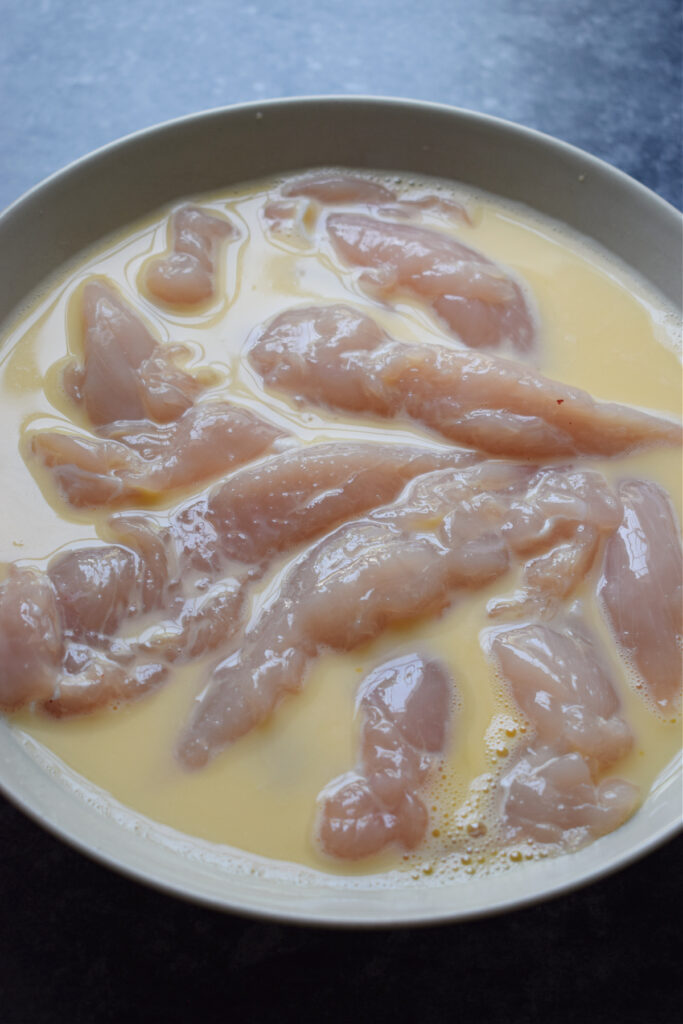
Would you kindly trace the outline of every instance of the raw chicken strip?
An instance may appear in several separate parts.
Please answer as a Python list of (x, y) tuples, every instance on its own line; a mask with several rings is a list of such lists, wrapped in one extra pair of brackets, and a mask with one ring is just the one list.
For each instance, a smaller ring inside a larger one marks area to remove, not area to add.
[(369, 674), (359, 689), (357, 705), (362, 714), (360, 764), (357, 772), (343, 775), (324, 788), (318, 826), (318, 837), (324, 851), (333, 857), (357, 859), (376, 853), (387, 845), (394, 842), (410, 850), (423, 838), (428, 822), (428, 811), (417, 793), (423, 787), (436, 756), (443, 752), (449, 727), (454, 686), (443, 664), (416, 654), (409, 654), (385, 663)]
[(281, 194), (287, 197), (304, 197), (329, 205), (355, 204), (379, 207), (381, 213), (397, 216), (411, 216), (423, 211), (432, 211), (466, 223), (471, 222), (466, 208), (454, 199), (423, 189), (414, 189), (399, 198), (396, 192), (371, 179), (348, 171), (321, 170), (295, 178), (282, 185)]
[(491, 647), (517, 703), (532, 724), (538, 743), (551, 747), (558, 753), (576, 752), (583, 756), (593, 770), (608, 768), (628, 753), (633, 743), (632, 733), (622, 716), (616, 688), (595, 641), (581, 624), (570, 620), (564, 623), (561, 632), (544, 624), (527, 625), (495, 634)]
[(660, 710), (671, 713), (680, 708), (681, 698), (683, 623), (683, 569), (679, 529), (667, 497), (655, 483), (633, 480), (620, 484), (619, 494), (624, 506), (623, 521), (606, 546), (603, 574), (599, 589), (609, 623), (619, 643), (641, 676), (649, 697)]
[(618, 778), (599, 782), (599, 775), (627, 754), (633, 745), (633, 734), (622, 716), (616, 688), (597, 645), (577, 615), (563, 623), (561, 631), (546, 625), (528, 625), (495, 634), (490, 645), (515, 699), (533, 727), (532, 743), (517, 753), (512, 764), (499, 781), (497, 796), (504, 835), (507, 840), (529, 839), (575, 848), (616, 828), (630, 816), (638, 801), (638, 789)]
[(304, 197), (313, 199), (326, 204), (342, 204), (355, 203), (377, 205), (394, 202), (396, 198), (395, 192), (372, 180), (349, 172), (331, 170), (327, 171), (318, 171), (295, 178), (285, 183), (281, 190), (282, 195), (290, 197)]
[(478, 460), (467, 452), (434, 452), (426, 448), (362, 443), (327, 443), (281, 454), (239, 472), (201, 498), (172, 515), (166, 523), (147, 517), (116, 516), (112, 521), (115, 537), (137, 548), (139, 536), (147, 546), (156, 538), (177, 568), (177, 577), (193, 580), (198, 572), (206, 591), (191, 595), (175, 623), (165, 622), (147, 638), (147, 645), (174, 657), (206, 651), (226, 641), (238, 622), (247, 581), (261, 575), (272, 558), (320, 535), (349, 519), (395, 498), (408, 480), (441, 467), (471, 465)]
[(412, 218), (427, 212), (470, 225), (471, 219), (465, 206), (450, 197), (425, 190), (412, 190), (400, 199), (393, 190), (373, 180), (351, 172), (338, 170), (322, 170), (288, 180), (282, 187), (279, 194), (267, 201), (263, 209), (263, 216), (269, 229), (295, 242), (311, 244), (319, 217), (319, 205), (355, 205), (370, 207), (385, 216)]
[(538, 475), (527, 493), (511, 503), (506, 537), (511, 549), (524, 560), (520, 587), (512, 596), (491, 600), (486, 607), (489, 615), (508, 619), (531, 615), (545, 619), (555, 613), (560, 603), (584, 580), (594, 561), (602, 540), (617, 528), (622, 514), (621, 506), (599, 473), (592, 471), (582, 472), (569, 469), (547, 469)]
[(185, 205), (173, 213), (170, 221), (171, 251), (167, 256), (152, 260), (145, 271), (145, 282), (148, 290), (158, 299), (172, 305), (195, 305), (212, 297), (215, 292), (215, 264), (219, 245), (222, 241), (237, 237), (238, 231), (230, 221), (195, 206)]
[(34, 570), (10, 566), (8, 577), (0, 586), (0, 706), (4, 710), (13, 710), (35, 700), (45, 700), (51, 695), (54, 685), (54, 666), (62, 660), (64, 648), (59, 612), (54, 591), (43, 575)]
[[(141, 693), (142, 682), (135, 677), (126, 690), (118, 665), (122, 659), (128, 678), (132, 659), (142, 654), (172, 660), (197, 656), (224, 644), (239, 624), (248, 581), (260, 575), (272, 557), (396, 496), (409, 479), (442, 466), (469, 466), (478, 460), (470, 453), (430, 451), (426, 448), (386, 445), (329, 443), (283, 454), (244, 470), (169, 517), (118, 515), (110, 521), (117, 544), (74, 548), (51, 559), (46, 576), (34, 570), (11, 568), (8, 580), (0, 586), (0, 653), (4, 672), (0, 688), (6, 706), (19, 706), (52, 692), (64, 660), (80, 645), (78, 682), (63, 680), (60, 708), (70, 693), (70, 708), (108, 700), (115, 682), (119, 700)], [(154, 612), (164, 616), (137, 640), (121, 641), (116, 636), (123, 622)], [(86, 644), (90, 661), (82, 668)], [(59, 708), (53, 700), (48, 709), (54, 712)]]
[(139, 664), (128, 670), (87, 645), (73, 643), (62, 622), (58, 595), (47, 576), (35, 570), (11, 566), (8, 577), (0, 587), (0, 706), (5, 710), (15, 710), (34, 701), (51, 714), (59, 716), (91, 710), (103, 704), (140, 695), (162, 682), (167, 670), (159, 664)]
[(169, 491), (190, 485), (262, 455), (283, 433), (250, 411), (224, 401), (194, 402), (205, 385), (196, 377), (176, 367), (171, 352), (157, 343), (140, 320), (111, 288), (97, 280), (86, 285), (83, 292), (84, 360), (82, 369), (71, 363), (64, 372), (64, 388), (76, 403), (82, 405), (96, 430), (97, 438), (56, 431), (39, 431), (24, 438), (25, 457), (49, 470), (63, 498), (74, 507), (113, 506), (155, 500)]
[[(442, 470), (422, 476), (408, 485), (398, 501), (337, 529), (295, 562), (281, 581), (280, 591), (247, 632), (243, 643), (216, 668), (191, 717), (180, 743), (180, 759), (188, 766), (199, 767), (213, 754), (266, 719), (284, 694), (300, 690), (308, 662), (325, 647), (345, 651), (369, 641), (390, 625), (441, 612), (460, 589), (480, 588), (506, 571), (517, 546), (530, 548), (530, 517), (521, 517), (518, 508), (523, 494), (536, 492), (542, 501), (544, 473), (527, 466), (489, 461), (461, 470)], [(553, 543), (552, 492), (546, 498), (546, 515), (538, 514), (538, 545)]]
[(74, 508), (115, 507), (158, 500), (171, 491), (190, 486), (217, 475), (266, 453), (284, 433), (247, 409), (225, 402), (201, 403), (190, 408), (176, 422), (161, 425), (143, 421), (120, 422), (97, 432), (101, 435), (96, 438), (56, 431), (40, 431), (28, 436), (25, 447), (28, 461), (34, 460), (49, 470), (62, 498)]
[(43, 711), (57, 718), (90, 713), (102, 708), (137, 699), (160, 686), (167, 679), (168, 669), (161, 664), (145, 663), (128, 668), (107, 657), (100, 652), (80, 645), (71, 645), (66, 663), (66, 670), (56, 674), (52, 696), (41, 706)]
[(499, 807), (504, 839), (508, 841), (533, 840), (543, 844), (554, 843), (573, 849), (616, 829), (632, 815), (639, 802), (638, 788), (625, 780), (615, 779), (594, 782), (585, 759), (577, 753), (558, 754), (555, 748), (526, 749), (500, 781)]
[(504, 271), (481, 253), (465, 246), (446, 235), (426, 228), (382, 221), (363, 214), (330, 214), (327, 220), (328, 231), (336, 252), (348, 263), (366, 269), (360, 280), (373, 295), (397, 302), (406, 294), (426, 303), (459, 339), (468, 347), (494, 349), (507, 348), (519, 355), (529, 355), (536, 345), (536, 330), (533, 316), (520, 286)]
[(69, 550), (54, 557), (48, 565), (47, 576), (53, 586), (63, 628), (72, 640), (107, 647), (124, 620), (144, 615), (168, 604), (176, 582), (171, 575), (167, 553), (160, 539), (149, 533), (135, 536), (137, 550), (119, 545), (88, 546)]
[(617, 404), (597, 403), (584, 391), (551, 381), (511, 361), (476, 353), (466, 353), (435, 345), (408, 344), (390, 339), (372, 319), (345, 305), (299, 308), (285, 312), (254, 334), (249, 359), (268, 385), (315, 403), (358, 413), (414, 419), (453, 441), (496, 455), (533, 458), (580, 454), (603, 455), (621, 454), (643, 446), (663, 443), (680, 444), (682, 431), (678, 425)]
[(84, 358), (82, 368), (74, 362), (67, 365), (63, 377), (64, 388), (74, 402), (83, 406), (91, 423), (96, 427), (122, 420), (152, 420), (161, 424), (176, 420), (193, 405), (204, 386), (198, 378), (180, 369), (173, 358), (183, 351), (182, 346), (161, 346), (154, 338), (138, 315), (125, 304), (114, 288), (98, 279), (85, 284), (82, 297), (82, 313), (84, 340)]
[[(174, 530), (183, 537), (184, 543), (196, 544), (198, 521), (200, 517), (216, 539), (223, 557), (256, 564), (322, 534), (346, 520), (394, 499), (408, 481), (422, 474), (449, 467), (465, 468), (480, 462), (476, 455), (467, 451), (439, 451), (420, 446), (380, 444), (361, 442), (329, 442), (281, 453), (255, 466), (246, 468), (212, 489), (205, 504), (197, 501), (174, 518)], [(204, 536), (202, 546), (204, 562), (210, 541)]]

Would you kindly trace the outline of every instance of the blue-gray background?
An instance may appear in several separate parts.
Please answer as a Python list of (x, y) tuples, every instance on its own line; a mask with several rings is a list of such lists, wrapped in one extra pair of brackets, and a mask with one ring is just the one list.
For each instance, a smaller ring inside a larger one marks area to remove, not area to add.
[[(391, 95), (450, 103), (514, 120), (574, 143), (620, 167), (680, 207), (681, 203), (681, 10), (679, 0), (331, 0), (177, 3), (172, 0), (0, 0), (0, 208), (73, 159), (132, 130), (208, 107), (279, 96), (332, 93)], [(681, 839), (674, 841), (642, 862), (575, 894), (498, 919), (418, 931), (341, 935), (241, 920), (192, 907), (114, 875), (55, 841), (8, 804), (0, 801), (0, 1021), (4, 1024), (51, 1022), (297, 1021), (492, 1022), (663, 1024), (680, 1018)], [(13, 256), (1, 253), (0, 270)]]
[(0, 208), (53, 171), (102, 144), (150, 124), (214, 106), (280, 96), (331, 93), (391, 95), (444, 102), (503, 117), (555, 135), (612, 162), (679, 206), (681, 201), (681, 37), (679, 0), (386, 0), (256, 0), (242, 5), (228, 0), (176, 3), (171, 0), (0, 0), (0, 97), (2, 113), (2, 145), (0, 151)]

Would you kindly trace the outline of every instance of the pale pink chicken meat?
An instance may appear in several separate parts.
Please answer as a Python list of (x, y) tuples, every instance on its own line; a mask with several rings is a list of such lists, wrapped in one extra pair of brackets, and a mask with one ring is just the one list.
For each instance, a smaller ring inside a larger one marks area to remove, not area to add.
[(610, 626), (619, 644), (641, 677), (648, 697), (660, 711), (676, 711), (681, 705), (683, 624), (683, 567), (680, 533), (668, 498), (657, 484), (629, 479), (620, 485), (619, 493), (624, 509), (623, 520), (607, 544), (599, 591)]
[(392, 301), (399, 301), (404, 296), (411, 296), (427, 304), (452, 333), (470, 348), (507, 349), (518, 355), (528, 355), (535, 349), (537, 331), (534, 317), (522, 289), (512, 276), (483, 255), (449, 236), (427, 228), (389, 222), (360, 214), (341, 213), (328, 215), (327, 227), (333, 246), (340, 257), (353, 266), (365, 268), (361, 281), (373, 295)]
[[(480, 462), (478, 455), (467, 451), (434, 450), (420, 445), (396, 445), (365, 442), (328, 442), (282, 453), (251, 467), (245, 468), (211, 490), (202, 516), (217, 538), (224, 556), (252, 563), (259, 563), (279, 552), (317, 536), (344, 521), (395, 498), (410, 479), (441, 468), (466, 468)], [(175, 528), (189, 538), (194, 533), (199, 503), (175, 517)]]
[(75, 640), (102, 643), (114, 636), (124, 620), (148, 613), (164, 603), (169, 582), (166, 555), (164, 550), (154, 550), (153, 544), (148, 544), (144, 555), (130, 548), (118, 545), (105, 545), (77, 548), (55, 556), (48, 565), (47, 575), (53, 586), (61, 620), (65, 629)]
[(88, 714), (103, 708), (138, 699), (157, 688), (167, 680), (168, 666), (154, 662), (125, 665), (95, 649), (82, 645), (71, 644), (63, 669), (56, 675), (51, 696), (43, 704), (41, 710), (56, 718)]
[(155, 500), (169, 492), (214, 476), (265, 453), (283, 432), (247, 409), (225, 401), (195, 402), (206, 386), (199, 378), (179, 368), (174, 361), (175, 349), (162, 347), (112, 288), (97, 280), (86, 285), (83, 294), (84, 342), (84, 365), (69, 364), (64, 372), (64, 388), (75, 403), (82, 406), (95, 430), (96, 437), (59, 431), (30, 432), (22, 443), (27, 461), (49, 471), (62, 498), (75, 508), (115, 506)]
[(452, 197), (424, 189), (413, 189), (399, 197), (395, 191), (370, 178), (348, 171), (328, 169), (313, 172), (285, 181), (278, 194), (270, 197), (263, 207), (263, 217), (269, 229), (293, 241), (309, 244), (313, 241), (320, 218), (320, 206), (358, 206), (371, 209), (385, 216), (415, 218), (426, 212), (463, 224), (472, 224), (467, 207)]
[(435, 212), (468, 224), (470, 220), (466, 207), (453, 198), (424, 188), (413, 189), (399, 197), (396, 191), (372, 179), (352, 172), (339, 170), (320, 170), (287, 181), (281, 188), (281, 196), (311, 199), (326, 205), (361, 205), (379, 208), (380, 212), (398, 216), (413, 216), (422, 211)]
[(26, 458), (49, 471), (61, 498), (74, 508), (118, 507), (163, 499), (171, 492), (202, 482), (267, 453), (283, 435), (282, 431), (248, 409), (226, 402), (204, 402), (190, 408), (174, 423), (154, 424), (147, 421), (123, 421), (99, 430), (97, 437), (54, 431), (41, 431), (28, 435), (25, 446)]
[(167, 423), (177, 419), (192, 406), (204, 387), (200, 380), (177, 366), (175, 360), (183, 347), (162, 346), (152, 335), (141, 318), (122, 299), (116, 290), (102, 280), (92, 280), (85, 285), (82, 296), (83, 363), (70, 362), (63, 373), (64, 389), (75, 403), (82, 406), (92, 424), (97, 427), (123, 420), (150, 420), (160, 423)]
[(167, 671), (164, 666), (147, 662), (125, 667), (88, 645), (74, 642), (71, 632), (65, 628), (58, 595), (48, 576), (31, 569), (11, 566), (8, 577), (0, 586), (0, 708), (11, 711), (34, 702), (53, 715), (59, 716), (92, 710), (103, 704), (140, 695), (162, 682)]
[(533, 727), (537, 741), (544, 746), (551, 746), (559, 753), (576, 752), (582, 755), (594, 770), (608, 768), (628, 753), (633, 743), (632, 732), (624, 720), (616, 686), (596, 641), (578, 620), (563, 621), (561, 631), (546, 624), (531, 624), (496, 633), (491, 646), (504, 678), (510, 687), (515, 700)]
[(639, 791), (633, 784), (618, 778), (595, 781), (584, 758), (577, 753), (558, 754), (554, 747), (527, 748), (501, 780), (498, 802), (504, 837), (507, 841), (531, 840), (544, 844), (558, 844), (565, 848), (575, 849), (618, 828), (635, 812), (639, 801)]
[(490, 616), (509, 620), (531, 615), (545, 619), (555, 613), (561, 603), (585, 578), (591, 568), (605, 538), (610, 536), (618, 526), (622, 512), (620, 503), (599, 472), (550, 468), (537, 475), (527, 493), (511, 501), (507, 530), (507, 541), (523, 563), (519, 588), (510, 596), (493, 599), (486, 606)]
[(495, 455), (536, 458), (581, 454), (614, 456), (648, 445), (681, 443), (681, 427), (676, 424), (620, 405), (595, 402), (586, 392), (549, 380), (515, 362), (484, 354), (458, 351), (433, 344), (411, 344), (393, 340), (369, 317), (345, 305), (291, 309), (256, 331), (250, 341), (249, 360), (268, 385), (300, 399), (342, 410), (391, 418), (414, 420), (455, 442)]
[(170, 305), (196, 305), (213, 297), (216, 290), (216, 262), (221, 242), (238, 237), (239, 231), (228, 219), (192, 205), (185, 205), (172, 214), (169, 227), (170, 241), (170, 251), (166, 256), (152, 260), (145, 270), (145, 281), (148, 291), (156, 298)]
[(272, 558), (318, 536), (350, 518), (393, 499), (408, 480), (444, 466), (470, 466), (479, 460), (469, 452), (439, 452), (415, 446), (377, 445), (362, 443), (325, 443), (283, 453), (238, 473), (166, 519), (138, 516), (117, 516), (112, 519), (113, 535), (136, 548), (140, 537), (144, 544), (161, 543), (180, 578), (197, 579), (206, 589), (191, 591), (179, 616), (164, 622), (145, 641), (148, 648), (175, 658), (214, 649), (230, 637), (239, 623), (247, 583), (263, 574)]
[(633, 813), (639, 798), (637, 787), (619, 779), (601, 779), (601, 775), (629, 752), (633, 744), (633, 735), (624, 718), (615, 683), (597, 643), (578, 616), (574, 615), (554, 628), (548, 625), (531, 624), (496, 633), (490, 646), (515, 700), (531, 724), (531, 741), (518, 752), (498, 783), (497, 799), (503, 832), (507, 840), (528, 839), (575, 848), (618, 827)]
[[(217, 666), (196, 705), (179, 745), (180, 759), (188, 766), (199, 767), (219, 750), (265, 720), (284, 695), (301, 689), (309, 661), (327, 647), (342, 651), (353, 649), (392, 625), (441, 612), (461, 590), (479, 589), (505, 572), (519, 550), (529, 550), (531, 516), (519, 514), (523, 496), (546, 507), (546, 515), (538, 508), (536, 550), (554, 545), (553, 493), (543, 487), (544, 472), (521, 464), (488, 462), (466, 468), (433, 472), (411, 482), (397, 501), (335, 530), (292, 564), (281, 580), (279, 592), (263, 610), (234, 651)], [(540, 575), (534, 584), (540, 591), (554, 584)], [(578, 485), (580, 474), (573, 474)]]
[(61, 661), (64, 649), (63, 636), (55, 593), (48, 580), (35, 570), (10, 566), (8, 576), (0, 586), (0, 706), (4, 710), (13, 710), (35, 700), (47, 699), (51, 695), (54, 685), (54, 666)]
[[(348, 518), (394, 498), (410, 478), (443, 466), (469, 466), (478, 460), (471, 453), (441, 452), (410, 446), (329, 443), (284, 453), (256, 466), (243, 469), (202, 497), (166, 517), (147, 515), (118, 515), (110, 521), (115, 544), (75, 548), (52, 558), (46, 574), (12, 568), (8, 580), (0, 586), (0, 650), (5, 651), (3, 686), (9, 695), (6, 704), (31, 703), (63, 670), (64, 659), (80, 645), (78, 683), (64, 679), (61, 693), (70, 692), (72, 712), (106, 701), (114, 685), (120, 701), (143, 692), (132, 661), (139, 656), (173, 660), (198, 656), (225, 643), (241, 621), (247, 583), (262, 574), (269, 560), (281, 552), (317, 536)], [(157, 617), (141, 636), (123, 642), (116, 637), (123, 621), (153, 614)], [(126, 690), (122, 680), (121, 664), (134, 679)], [(63, 697), (59, 706), (54, 700), (47, 709), (55, 713), (66, 704)], [(30, 596), (30, 615), (20, 612)], [(91, 660), (83, 667), (86, 646)], [(37, 668), (24, 671), (37, 660)]]
[(317, 835), (324, 853), (338, 858), (359, 859), (378, 852), (392, 842), (411, 850), (422, 840), (430, 817), (420, 794), (436, 759), (443, 752), (449, 731), (454, 694), (453, 682), (442, 663), (418, 654), (408, 654), (384, 663), (368, 675), (359, 689), (357, 707), (362, 717), (359, 764), (356, 772), (348, 773), (331, 782), (322, 792)]
[(326, 204), (346, 204), (353, 203), (377, 205), (395, 202), (396, 193), (380, 183), (356, 174), (344, 171), (322, 170), (303, 175), (287, 181), (281, 188), (282, 195), (289, 197), (307, 197)]

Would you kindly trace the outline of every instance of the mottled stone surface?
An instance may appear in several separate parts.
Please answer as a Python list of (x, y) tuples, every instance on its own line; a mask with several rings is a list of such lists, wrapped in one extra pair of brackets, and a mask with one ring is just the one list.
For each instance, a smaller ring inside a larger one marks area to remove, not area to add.
[[(8, 0), (0, 6), (0, 207), (66, 163), (126, 133), (206, 107), (279, 96), (332, 93), (391, 95), (446, 102), (514, 120), (574, 143), (618, 166), (680, 207), (681, 203), (681, 17), (679, 0), (414, 0), (262, 0), (258, 2), (141, 0)], [(3, 1024), (46, 1022), (170, 1022), (407, 1021), (423, 1024), (457, 1021), (623, 1024), (676, 1021), (680, 1011), (681, 838), (619, 874), (555, 901), (495, 919), (433, 929), (353, 934), (259, 923), (208, 911), (143, 888), (83, 858), (38, 828), (9, 804), (0, 802), (1, 1018)]]
[(98, 146), (137, 129), (198, 110), (248, 100), (308, 94), (358, 94), (391, 95), (443, 102), (499, 116), (553, 134), (615, 164), (679, 206), (681, 202), (681, 37), (679, 0), (459, 0), (326, 0), (260, 0), (242, 5), (230, 0), (188, 0), (182, 4), (161, 0), (85, 3), (78, 0), (34, 0), (3, 5), (0, 41), (0, 94), (3, 112), (3, 141), (0, 150), (0, 207), (52, 172)]

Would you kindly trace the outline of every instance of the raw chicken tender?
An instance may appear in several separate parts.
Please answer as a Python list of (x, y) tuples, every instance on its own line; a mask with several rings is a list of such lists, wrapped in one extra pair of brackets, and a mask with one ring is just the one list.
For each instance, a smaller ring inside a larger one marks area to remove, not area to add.
[(531, 624), (495, 634), (490, 645), (518, 705), (531, 723), (533, 736), (529, 745), (518, 751), (510, 768), (503, 774), (498, 787), (498, 800), (504, 836), (508, 840), (531, 839), (544, 843), (558, 843), (573, 849), (620, 826), (634, 810), (638, 801), (638, 788), (617, 778), (600, 782), (599, 775), (626, 755), (633, 745), (633, 734), (623, 718), (616, 688), (596, 643), (578, 618), (566, 620), (561, 631), (547, 625)]
[(439, 232), (417, 226), (392, 223), (359, 214), (341, 213), (327, 216), (327, 228), (336, 251), (347, 263), (366, 268), (360, 280), (373, 295), (396, 302), (407, 295), (426, 303), (457, 338), (470, 348), (507, 349), (519, 355), (529, 355), (536, 346), (536, 326), (522, 289), (511, 276), (482, 254)]
[(297, 308), (283, 313), (253, 335), (248, 358), (268, 385), (308, 401), (352, 412), (416, 420), (453, 441), (496, 455), (535, 458), (580, 454), (619, 455), (644, 445), (681, 443), (680, 426), (617, 404), (597, 403), (584, 391), (551, 381), (511, 361), (476, 353), (467, 353), (431, 344), (411, 344), (392, 340), (371, 318), (345, 305)]
[(322, 170), (291, 179), (282, 186), (281, 194), (286, 197), (304, 197), (328, 205), (342, 205), (353, 204), (379, 207), (381, 213), (397, 216), (413, 216), (422, 211), (435, 212), (468, 224), (470, 220), (466, 207), (452, 198), (424, 189), (411, 189), (409, 193), (399, 198), (396, 192), (369, 178), (348, 171)]
[[(285, 452), (239, 472), (212, 490), (206, 504), (205, 520), (217, 537), (224, 556), (247, 562), (257, 563), (321, 534), (344, 521), (395, 498), (408, 481), (422, 474), (449, 467), (465, 468), (479, 462), (472, 452), (435, 450), (416, 445), (375, 444), (366, 442), (329, 442)], [(199, 505), (190, 506), (183, 535), (190, 537), (194, 531)]]
[(551, 843), (575, 849), (618, 828), (635, 812), (639, 801), (639, 789), (625, 780), (613, 779), (595, 782), (584, 758), (576, 753), (558, 754), (555, 747), (524, 750), (500, 782), (499, 809), (505, 840), (510, 841), (529, 839), (545, 844)]
[[(149, 690), (163, 681), (167, 670), (159, 664), (142, 663), (128, 668), (86, 644), (73, 642), (73, 635), (62, 619), (58, 593), (49, 577), (32, 569), (11, 566), (8, 577), (0, 586), (0, 654), (2, 669), (0, 676), (0, 708), (14, 710), (34, 702), (53, 715), (80, 713), (119, 699), (129, 699)], [(93, 611), (91, 625), (98, 626), (98, 611)], [(99, 607), (99, 619), (107, 618), (107, 610)]]
[(238, 231), (230, 221), (193, 205), (185, 205), (173, 213), (170, 222), (170, 252), (167, 256), (152, 260), (145, 270), (145, 282), (148, 290), (155, 298), (172, 305), (196, 305), (212, 297), (216, 289), (215, 266), (220, 242), (237, 237)]
[[(246, 584), (261, 575), (274, 557), (337, 526), (344, 521), (395, 498), (406, 482), (419, 475), (446, 466), (469, 466), (478, 460), (468, 452), (437, 452), (415, 446), (375, 445), (367, 443), (328, 443), (286, 452), (238, 472), (208, 494), (170, 516), (167, 521), (138, 516), (116, 516), (112, 521), (114, 536), (135, 547), (156, 540), (167, 553), (179, 579), (184, 578), (187, 601), (178, 619), (163, 623), (147, 635), (146, 646), (174, 657), (202, 653), (224, 643), (239, 625)], [(198, 584), (206, 588), (197, 593)]]
[(377, 205), (394, 202), (397, 194), (385, 186), (368, 178), (345, 171), (324, 170), (310, 173), (287, 181), (281, 189), (282, 195), (290, 197), (304, 197), (314, 199), (327, 204), (342, 204), (355, 203)]
[(623, 521), (606, 546), (603, 574), (599, 590), (609, 622), (617, 640), (642, 678), (647, 694), (659, 710), (671, 712), (680, 708), (681, 696), (683, 624), (683, 564), (681, 554), (680, 532), (667, 497), (655, 483), (632, 480), (620, 484), (619, 493), (624, 509)]
[(96, 438), (56, 431), (41, 431), (29, 435), (25, 446), (28, 460), (33, 460), (49, 471), (63, 500), (75, 508), (118, 507), (163, 499), (169, 492), (201, 482), (266, 453), (283, 435), (282, 431), (247, 409), (225, 402), (204, 402), (192, 407), (173, 423), (160, 425), (144, 421), (123, 421), (99, 430)]
[(623, 718), (615, 684), (595, 641), (581, 624), (569, 620), (561, 631), (544, 624), (527, 625), (497, 633), (492, 640), (492, 650), (517, 703), (532, 725), (538, 742), (551, 747), (559, 753), (578, 752), (594, 770), (607, 768), (627, 754), (633, 743), (632, 733)]
[(97, 427), (123, 420), (151, 420), (158, 423), (167, 423), (177, 419), (192, 406), (205, 386), (199, 379), (178, 367), (173, 359), (183, 351), (182, 347), (162, 346), (154, 338), (138, 315), (126, 305), (114, 288), (100, 280), (92, 280), (85, 285), (82, 296), (83, 347), (84, 355), (82, 367), (73, 361), (67, 364), (63, 376), (64, 389), (74, 402), (83, 407), (91, 423)]
[(55, 593), (48, 580), (35, 570), (10, 566), (8, 577), (0, 586), (0, 706), (4, 710), (13, 710), (35, 700), (42, 700), (49, 697), (54, 687), (54, 667), (62, 658), (64, 647), (62, 631)]
[[(188, 766), (201, 766), (216, 752), (263, 721), (286, 693), (298, 691), (303, 684), (308, 661), (326, 647), (341, 651), (350, 650), (370, 640), (390, 625), (441, 612), (460, 589), (479, 588), (506, 572), (517, 546), (530, 548), (530, 516), (519, 516), (519, 506), (525, 493), (543, 499), (543, 472), (528, 466), (488, 461), (465, 469), (443, 470), (424, 475), (408, 485), (398, 501), (337, 529), (297, 560), (284, 576), (277, 596), (264, 608), (239, 645), (216, 669), (197, 703), (180, 744), (180, 759)], [(537, 515), (538, 547), (553, 544), (551, 492), (546, 513)], [(539, 589), (545, 583), (539, 574)]]
[[(45, 576), (35, 570), (11, 568), (8, 580), (0, 586), (0, 649), (3, 653), (5, 705), (19, 706), (51, 692), (68, 656), (79, 680), (62, 679), (61, 701), (47, 706), (54, 713), (65, 706), (67, 691), (71, 713), (107, 702), (115, 692), (118, 701), (144, 692), (132, 660), (153, 655), (166, 661), (201, 655), (224, 644), (241, 622), (247, 583), (261, 575), (272, 557), (396, 496), (409, 479), (442, 466), (469, 466), (478, 460), (470, 453), (440, 452), (418, 447), (352, 443), (315, 445), (301, 451), (289, 451), (239, 473), (166, 518), (149, 515), (117, 515), (111, 520), (110, 531), (118, 544), (77, 547), (52, 558)], [(124, 621), (151, 614), (162, 616), (137, 639), (121, 640), (116, 637)], [(147, 680), (150, 669), (139, 667)]]
[(527, 493), (511, 502), (506, 537), (510, 548), (523, 559), (521, 586), (512, 596), (491, 600), (487, 606), (488, 615), (510, 619), (532, 614), (537, 617), (547, 617), (555, 613), (560, 603), (581, 583), (592, 566), (602, 540), (617, 528), (621, 517), (621, 505), (598, 472), (551, 468), (538, 473)]
[(96, 650), (76, 644), (70, 646), (63, 670), (55, 675), (53, 694), (42, 706), (42, 710), (56, 718), (91, 713), (103, 707), (112, 706), (138, 698), (150, 692), (167, 680), (168, 667), (155, 663), (143, 663), (128, 667)]
[(98, 281), (87, 284), (83, 291), (84, 359), (82, 368), (70, 363), (64, 373), (64, 389), (77, 404), (82, 405), (96, 431), (96, 437), (56, 431), (42, 431), (29, 434), (23, 444), (27, 460), (49, 470), (63, 499), (74, 507), (118, 506), (157, 499), (167, 492), (196, 483), (252, 459), (266, 451), (283, 432), (248, 410), (224, 401), (194, 402), (205, 386), (197, 377), (177, 367), (170, 351), (157, 343), (139, 318), (123, 302), (113, 289)]
[(102, 645), (115, 635), (124, 620), (146, 614), (166, 603), (169, 584), (167, 560), (162, 545), (149, 538), (146, 548), (139, 551), (118, 545), (105, 545), (77, 548), (55, 556), (48, 565), (47, 575), (53, 586), (63, 626), (75, 640)]
[(343, 775), (329, 784), (321, 794), (322, 802), (317, 831), (322, 848), (329, 855), (341, 858), (358, 859), (375, 853), (392, 842), (408, 849), (415, 847), (423, 837), (428, 823), (428, 812), (418, 793), (423, 787), (435, 758), (444, 751), (454, 695), (452, 682), (443, 664), (416, 654), (410, 654), (389, 661), (370, 673), (359, 689), (357, 705), (362, 715), (360, 762), (357, 772)]

